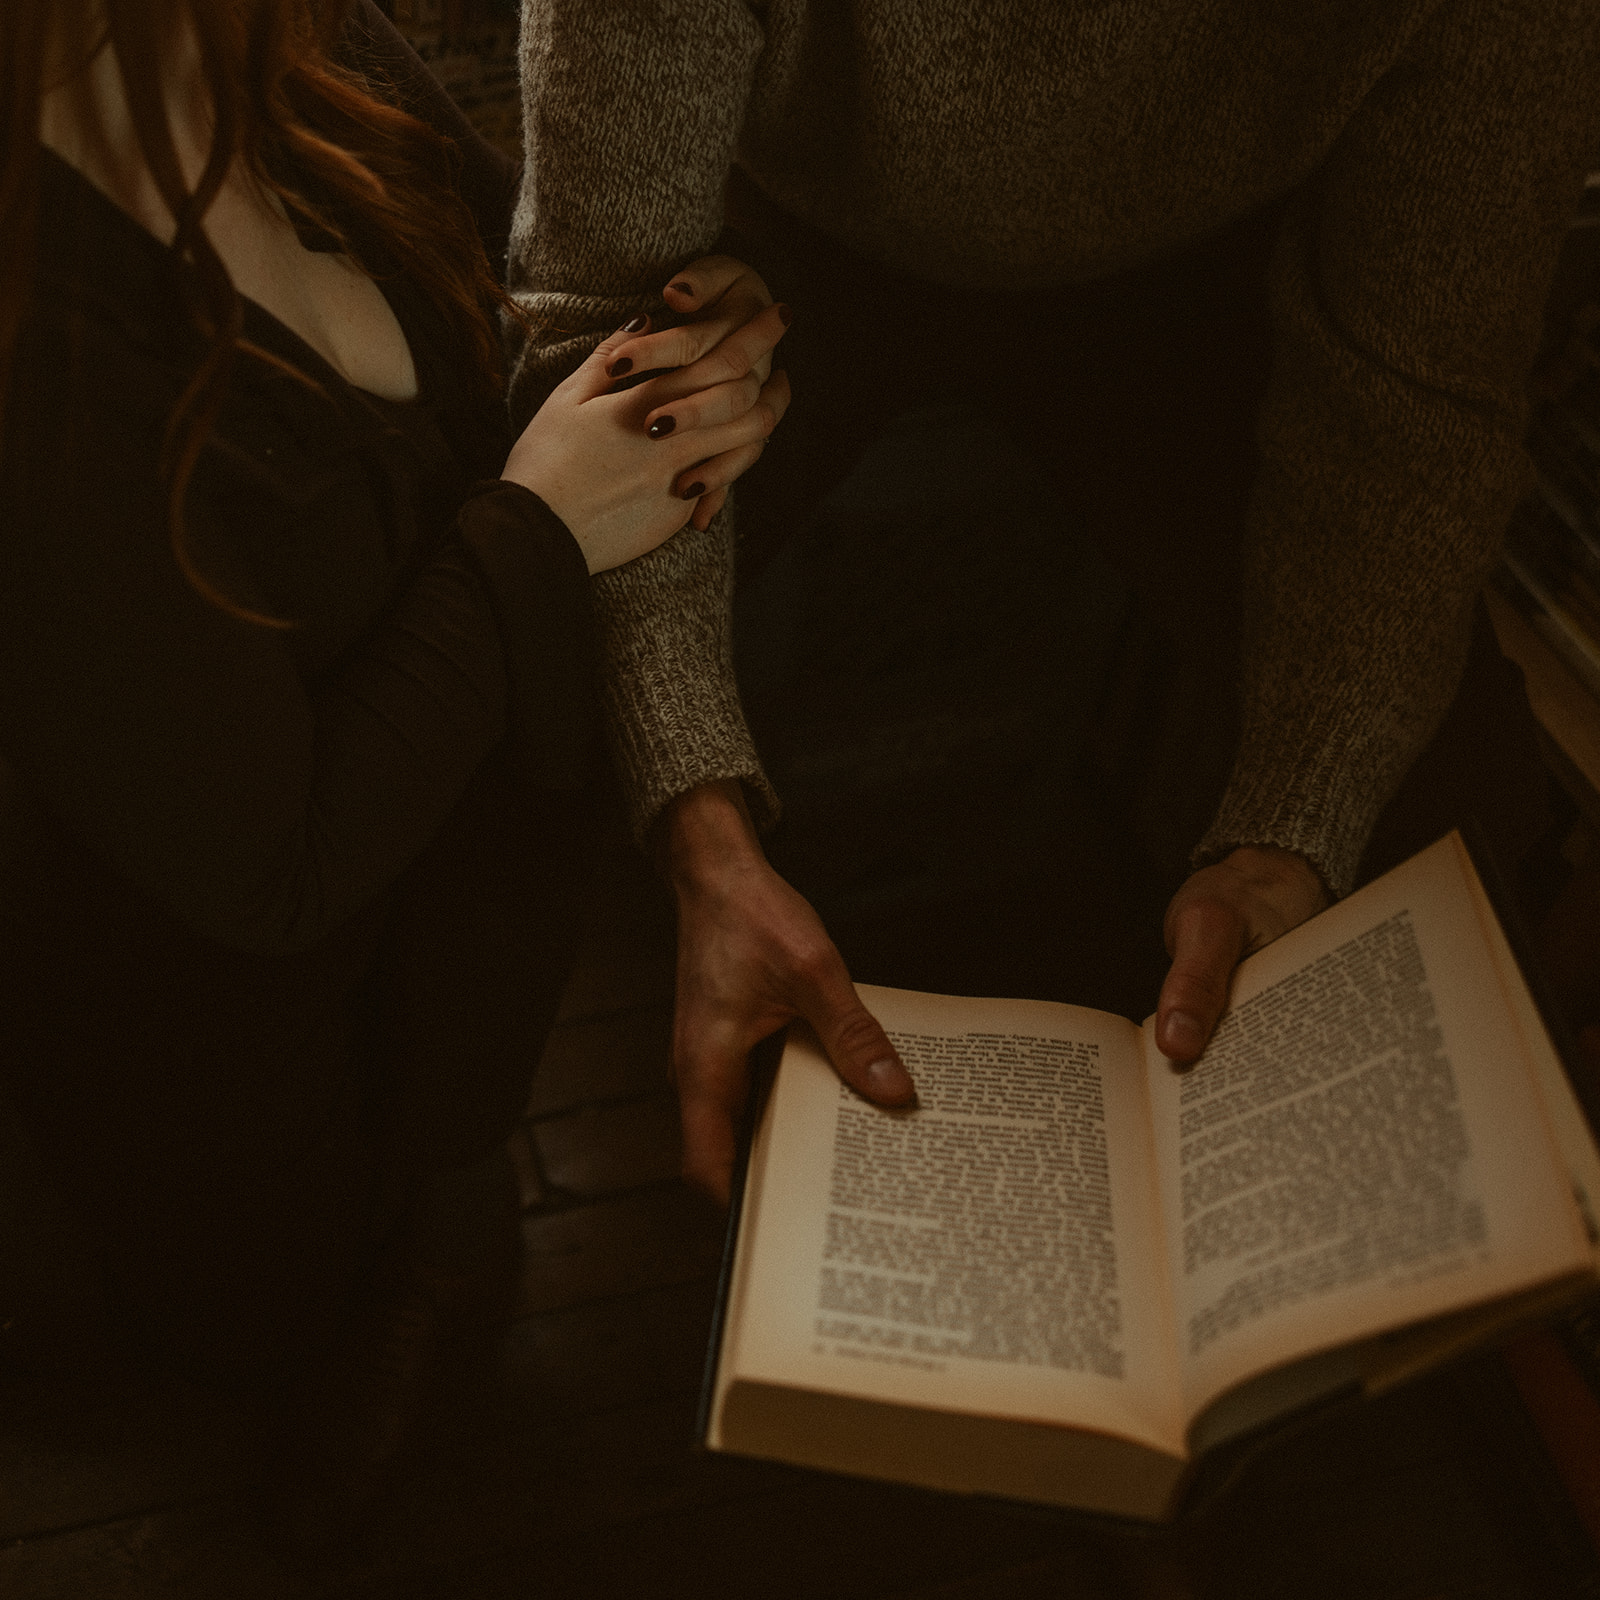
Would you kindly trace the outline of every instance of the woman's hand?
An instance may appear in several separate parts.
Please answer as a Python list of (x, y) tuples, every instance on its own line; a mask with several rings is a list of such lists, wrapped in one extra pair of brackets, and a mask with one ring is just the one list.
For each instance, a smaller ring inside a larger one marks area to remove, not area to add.
[(1331, 901), (1321, 880), (1304, 858), (1288, 850), (1267, 846), (1239, 847), (1222, 861), (1193, 873), (1173, 898), (1165, 915), (1165, 937), (1172, 964), (1159, 996), (1155, 1040), (1162, 1053), (1177, 1064), (1193, 1062), (1203, 1051), (1227, 1003), (1233, 972), (1239, 961), (1326, 908)]
[[(629, 374), (674, 369), (666, 379), (668, 394), (689, 394), (696, 363), (713, 352), (723, 340), (774, 304), (764, 280), (751, 268), (731, 257), (712, 256), (698, 259), (675, 275), (662, 294), (669, 309), (689, 319), (678, 328), (629, 340), (614, 350), (610, 371), (615, 378), (625, 379)], [(764, 445), (758, 442), (739, 453), (736, 459), (707, 464), (729, 483), (757, 460)], [(726, 486), (709, 490), (696, 506), (693, 524), (702, 530), (726, 500)], [(771, 376), (771, 349), (758, 356), (752, 369), (764, 385)]]
[(637, 318), (608, 339), (548, 398), (515, 444), (501, 476), (531, 489), (562, 519), (579, 543), (591, 574), (616, 567), (657, 547), (691, 521), (703, 529), (723, 500), (727, 486), (759, 456), (764, 441), (787, 409), (790, 391), (782, 373), (766, 377), (764, 366), (790, 320), (785, 307), (768, 305), (728, 330), (703, 354), (638, 386), (615, 392), (615, 381), (635, 366), (618, 352), (647, 342), (648, 318)]

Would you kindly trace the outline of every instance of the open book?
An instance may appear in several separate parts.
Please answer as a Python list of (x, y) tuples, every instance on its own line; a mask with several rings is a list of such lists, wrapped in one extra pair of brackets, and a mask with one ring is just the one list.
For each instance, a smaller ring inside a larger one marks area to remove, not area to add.
[(1600, 1156), (1460, 838), (1453, 835), (1241, 964), (1227, 1013), (1200, 1064), (1181, 1075), (1155, 1050), (1152, 1024), (1055, 1003), (958, 998), (862, 987), (917, 1081), (919, 1109), (883, 1112), (840, 1085), (813, 1037), (793, 1030), (752, 1147), (706, 1413), (710, 1447), (897, 1481), (1158, 1520), (1176, 1514), (1196, 1463), (1220, 1447), (1339, 1390), (1376, 1391), (1568, 1300), (1596, 1282)]

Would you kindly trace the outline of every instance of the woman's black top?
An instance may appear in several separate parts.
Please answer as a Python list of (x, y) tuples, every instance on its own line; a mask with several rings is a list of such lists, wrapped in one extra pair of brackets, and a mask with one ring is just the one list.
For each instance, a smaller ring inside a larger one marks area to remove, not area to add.
[[(168, 251), (71, 168), (45, 150), (34, 295), (17, 349), (0, 471), (0, 755), (9, 771), (0, 831), (0, 1081), (57, 1144), (125, 1152), (128, 1183), (147, 1168), (286, 1171), (364, 1086), (413, 1095), (412, 1136), (436, 1159), (466, 1159), (502, 1133), (554, 1005), (581, 792), (592, 766), (591, 644), (586, 563), (568, 530), (526, 489), (495, 481), (509, 445), (500, 405), (475, 381), (472, 352), (414, 283), (379, 276), (414, 353), (419, 400), (389, 404), (354, 388), (263, 307), (246, 302), (244, 337), (315, 381), (317, 390), (260, 360), (242, 357), (185, 507), (190, 550), (205, 578), (230, 599), (291, 625), (272, 629), (230, 615), (195, 590), (173, 558), (161, 464), (165, 425), (202, 352)], [(456, 123), (464, 192), (492, 249), (502, 247), (515, 173)], [(447, 123), (442, 95), (396, 50), (390, 75)], [(357, 17), (377, 52), (399, 45), (368, 5)]]

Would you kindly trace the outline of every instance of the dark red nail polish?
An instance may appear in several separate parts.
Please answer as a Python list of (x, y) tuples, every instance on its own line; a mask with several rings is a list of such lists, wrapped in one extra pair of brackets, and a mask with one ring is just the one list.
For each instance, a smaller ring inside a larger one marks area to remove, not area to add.
[(697, 499), (706, 492), (706, 487), (703, 482), (696, 481), (682, 491), (682, 498), (689, 500)]
[(614, 378), (622, 377), (631, 371), (633, 366), (632, 359), (624, 357), (612, 362), (608, 368), (608, 375)]
[(647, 430), (648, 436), (653, 439), (664, 438), (674, 430), (676, 424), (673, 416), (669, 414), (660, 417), (650, 424)]
[(673, 291), (686, 296), (692, 297), (695, 293), (692, 285), (685, 281), (674, 282), (670, 287)]
[(779, 303), (776, 308), (779, 316), (781, 320), (786, 327), (793, 323), (793, 311), (784, 303)]
[(648, 324), (649, 318), (647, 313), (639, 313), (621, 327), (620, 332), (635, 333), (642, 331)]

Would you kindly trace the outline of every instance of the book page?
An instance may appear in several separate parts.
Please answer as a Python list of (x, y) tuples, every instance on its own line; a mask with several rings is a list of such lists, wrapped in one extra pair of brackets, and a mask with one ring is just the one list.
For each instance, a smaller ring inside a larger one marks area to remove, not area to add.
[(1147, 1023), (1145, 1045), (1188, 1405), (1192, 1415), (1230, 1384), (1282, 1362), (1587, 1268), (1588, 1248), (1492, 952), (1483, 938), (1464, 852), (1453, 835), (1240, 965), (1228, 1014), (1199, 1065), (1180, 1076), (1158, 1056)]
[(1477, 893), (1480, 923), (1496, 964), (1542, 1100), (1554, 1142), (1561, 1155), (1597, 1273), (1600, 1273), (1600, 1154), (1592, 1131), (1526, 984), (1506, 936), (1484, 893)]
[(812, 1036), (793, 1030), (755, 1152), (720, 1387), (739, 1377), (918, 1405), (1097, 1428), (1177, 1453), (1183, 1446), (1177, 1367), (1165, 1287), (1138, 1029), (1120, 1017), (1043, 1002), (968, 1000), (860, 986), (861, 996), (894, 1040), (918, 1085), (919, 1110), (880, 1111), (840, 1084)]

